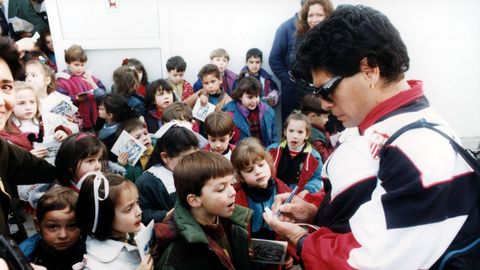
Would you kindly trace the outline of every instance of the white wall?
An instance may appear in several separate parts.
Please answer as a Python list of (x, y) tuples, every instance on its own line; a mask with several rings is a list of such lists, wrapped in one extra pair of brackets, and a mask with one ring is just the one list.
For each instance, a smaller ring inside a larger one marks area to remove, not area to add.
[[(212, 49), (224, 47), (231, 55), (230, 69), (238, 72), (244, 64), (245, 51), (256, 46), (264, 52), (264, 60), (267, 60), (276, 29), (285, 20), (291, 17), (299, 8), (300, 0), (118, 0), (120, 10), (108, 11), (106, 7), (107, 0), (46, 0), (59, 66), (62, 67), (62, 51), (75, 42), (87, 48), (89, 55), (89, 66), (107, 85), (111, 85), (111, 73), (124, 57), (137, 57), (145, 64), (151, 80), (166, 76), (164, 64), (167, 58), (174, 55), (181, 55), (187, 62), (186, 79), (193, 83), (200, 68), (209, 61), (208, 56)], [(333, 0), (334, 4), (348, 3), (369, 5), (385, 13), (399, 30), (409, 50), (412, 65), (406, 77), (424, 80), (426, 93), (434, 107), (454, 128), (463, 137), (480, 136), (480, 58), (480, 21), (478, 17), (480, 1), (472, 0), (424, 0), (420, 1), (406, 0), (365, 0), (361, 1), (347, 0), (339, 1)]]

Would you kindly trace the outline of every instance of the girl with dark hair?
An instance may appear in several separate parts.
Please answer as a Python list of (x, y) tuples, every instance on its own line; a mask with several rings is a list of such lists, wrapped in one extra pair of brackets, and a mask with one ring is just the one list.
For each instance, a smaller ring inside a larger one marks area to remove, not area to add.
[[(126, 120), (136, 118), (137, 116), (135, 112), (128, 104), (127, 99), (120, 95), (111, 93), (108, 94), (102, 99), (98, 108), (99, 110), (99, 119), (96, 124), (97, 134), (98, 138), (105, 144), (107, 149), (110, 151), (114, 144), (117, 138), (116, 133), (120, 124)], [(116, 155), (109, 153), (109, 160), (110, 160), (116, 163), (117, 159)]]
[(272, 155), (277, 177), (293, 189), (297, 185), (299, 193), (305, 190), (311, 193), (319, 192), (322, 187), (321, 172), (323, 165), (320, 155), (312, 146), (309, 140), (311, 133), (311, 123), (307, 116), (303, 114), (299, 111), (295, 110), (286, 120), (284, 125), (283, 138), (281, 142), (271, 146), (270, 153)]
[(140, 206), (144, 213), (142, 219), (143, 224), (148, 224), (152, 219), (156, 222), (162, 222), (167, 212), (174, 207), (177, 197), (173, 179), (173, 170), (183, 156), (198, 150), (198, 140), (193, 132), (183, 127), (178, 126), (176, 123), (169, 123), (161, 127), (161, 131), (166, 130), (163, 135), (157, 141), (151, 157), (147, 166), (148, 169), (135, 181), (140, 193)]
[(149, 85), (147, 89), (147, 93), (145, 103), (148, 111), (145, 115), (145, 120), (149, 133), (155, 133), (163, 124), (163, 119), (162, 121), (163, 114), (166, 108), (175, 102), (177, 99), (170, 84), (166, 80), (161, 79), (154, 81)]
[(135, 233), (139, 232), (145, 228), (141, 223), (142, 212), (138, 204), (138, 191), (134, 184), (119, 175), (111, 174), (104, 174), (100, 172), (90, 172), (81, 179), (81, 189), (78, 196), (77, 209), (82, 209), (77, 214), (77, 223), (81, 230), (87, 233), (86, 247), (87, 252), (81, 265), (75, 265), (74, 269), (94, 269), (98, 270), (109, 269), (123, 269), (140, 270), (153, 269), (153, 262), (149, 254), (141, 261), (139, 250), (133, 238)]
[(58, 170), (58, 181), (64, 186), (68, 186), (78, 193), (80, 186), (79, 181), (86, 173), (94, 171), (103, 171), (107, 169), (107, 164), (108, 154), (104, 144), (97, 138), (86, 133), (77, 133), (66, 138), (62, 143), (57, 153), (55, 161), (55, 165)]
[(237, 87), (232, 94), (232, 100), (221, 109), (227, 113), (232, 117), (236, 128), (232, 140), (234, 144), (243, 139), (249, 137), (255, 137), (260, 140), (263, 146), (267, 147), (277, 141), (277, 136), (275, 114), (274, 110), (264, 102), (260, 101), (260, 97), (261, 86), (259, 81), (253, 77), (245, 77), (239, 80)]

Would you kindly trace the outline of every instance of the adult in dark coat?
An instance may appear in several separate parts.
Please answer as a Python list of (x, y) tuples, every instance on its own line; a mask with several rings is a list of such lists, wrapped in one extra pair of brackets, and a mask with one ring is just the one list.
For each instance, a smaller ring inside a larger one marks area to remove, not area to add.
[[(17, 185), (30, 184), (41, 182), (52, 182), (56, 177), (55, 168), (43, 159), (39, 159), (22, 149), (1, 139), (0, 140), (0, 220), (0, 234), (6, 235), (10, 234), (8, 223), (8, 215), (11, 211), (11, 202), (12, 198), (17, 196)], [(14, 79), (21, 75), (22, 67), (19, 61), (19, 48), (9, 37), (0, 37), (0, 131), (4, 128), (6, 121), (11, 114), (16, 101), (13, 87)]]
[[(269, 64), (273, 73), (280, 80), (281, 94), (281, 100), (282, 120), (286, 119), (294, 108), (295, 104), (292, 100), (295, 100), (295, 91), (296, 87), (294, 82), (290, 80), (289, 72), (292, 66), (291, 64), (290, 57), (295, 39), (296, 26), (295, 25), (298, 17), (298, 13), (294, 13), (296, 14), (280, 25), (276, 32), (269, 58)], [(302, 7), (305, 0), (301, 0)]]

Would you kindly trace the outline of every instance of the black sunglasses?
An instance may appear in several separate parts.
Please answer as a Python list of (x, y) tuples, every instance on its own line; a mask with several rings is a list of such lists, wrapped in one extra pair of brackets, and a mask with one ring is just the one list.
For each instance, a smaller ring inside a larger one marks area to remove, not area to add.
[(319, 94), (324, 100), (330, 101), (328, 102), (333, 102), (330, 97), (334, 92), (335, 89), (339, 84), (343, 78), (342, 76), (335, 76), (320, 87), (316, 87), (311, 83), (309, 83), (303, 79), (296, 79), (291, 72), (289, 72), (290, 80), (297, 83), (303, 88), (307, 90), (313, 92), (311, 93), (315, 95)]

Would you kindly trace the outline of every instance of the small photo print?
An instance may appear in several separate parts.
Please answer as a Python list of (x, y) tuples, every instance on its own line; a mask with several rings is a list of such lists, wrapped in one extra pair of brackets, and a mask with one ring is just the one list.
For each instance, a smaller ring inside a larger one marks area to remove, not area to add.
[(197, 102), (196, 102), (192, 111), (193, 117), (203, 122), (204, 122), (206, 117), (211, 113), (215, 111), (215, 105), (209, 103), (204, 106), (203, 107), (200, 103), (200, 99), (197, 99)]
[(252, 238), (251, 241), (251, 245), (254, 251), (254, 256), (251, 261), (270, 264), (284, 264), (286, 255), (287, 247), (287, 242), (285, 241), (268, 240)]
[(154, 242), (153, 231), (154, 223), (152, 219), (149, 224), (144, 228), (139, 231), (134, 237), (134, 239), (137, 244), (138, 249), (142, 260), (149, 254), (150, 254), (150, 249), (151, 247)]
[(144, 145), (135, 140), (128, 132), (123, 131), (113, 146), (111, 150), (114, 154), (118, 156), (122, 153), (128, 153), (128, 164), (134, 166), (140, 158), (146, 149)]
[(44, 158), (46, 161), (53, 165), (55, 164), (55, 159), (61, 144), (60, 142), (56, 141), (52, 141), (48, 142), (40, 143), (34, 142), (33, 147), (36, 148), (46, 148), (47, 150), (47, 154)]
[(65, 95), (61, 94), (57, 92), (55, 92), (49, 95), (41, 101), (41, 105), (44, 110), (57, 114), (65, 116), (65, 115), (69, 116), (73, 116), (78, 110), (78, 108), (74, 105), (69, 97)]

